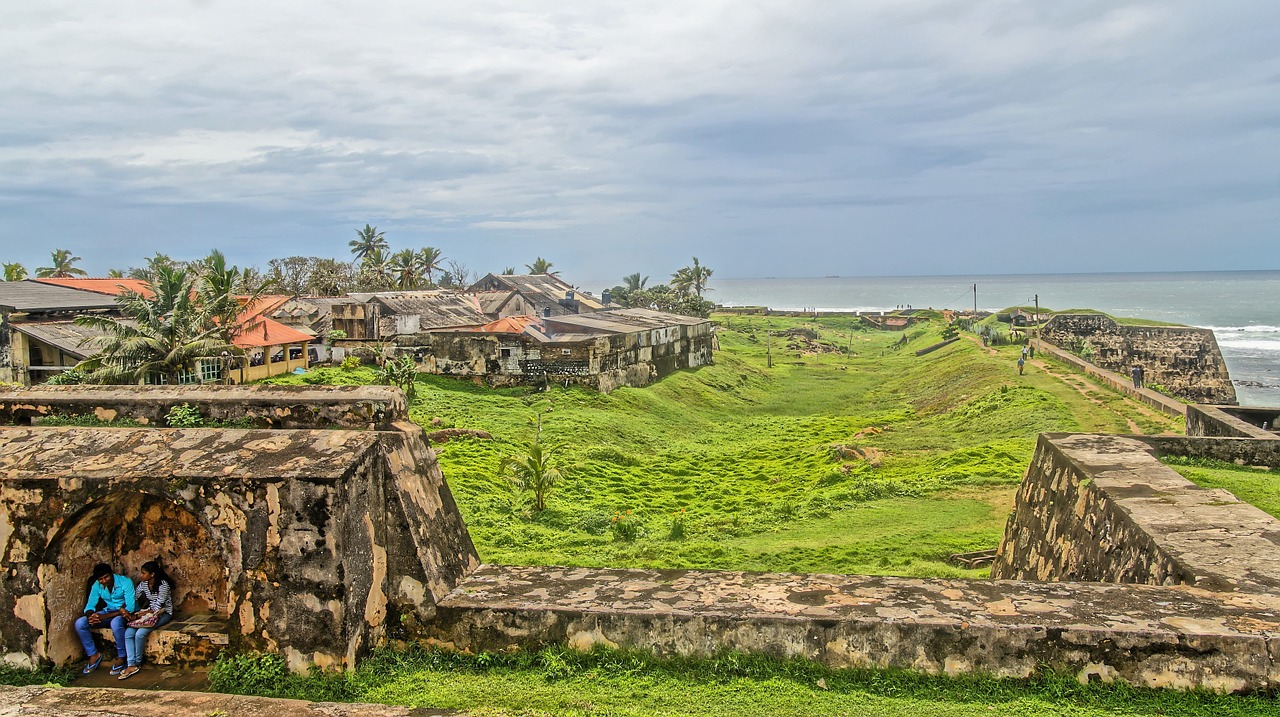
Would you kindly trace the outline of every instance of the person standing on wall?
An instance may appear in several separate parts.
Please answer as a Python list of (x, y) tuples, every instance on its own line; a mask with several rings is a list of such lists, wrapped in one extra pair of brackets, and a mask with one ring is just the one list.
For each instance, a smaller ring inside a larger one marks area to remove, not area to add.
[[(103, 657), (97, 649), (92, 631), (105, 623), (110, 625), (114, 636), (116, 651), (116, 657), (110, 672), (117, 675), (127, 667), (126, 614), (136, 610), (134, 583), (127, 576), (115, 574), (112, 567), (102, 562), (94, 566), (92, 573), (93, 582), (82, 616), (75, 621), (75, 628), (89, 661), (82, 671), (85, 675), (98, 669)], [(96, 610), (99, 600), (106, 604), (103, 610)]]
[(1139, 365), (1135, 364), (1131, 370), (1132, 383), (1134, 388), (1141, 388), (1142, 378), (1142, 370)]

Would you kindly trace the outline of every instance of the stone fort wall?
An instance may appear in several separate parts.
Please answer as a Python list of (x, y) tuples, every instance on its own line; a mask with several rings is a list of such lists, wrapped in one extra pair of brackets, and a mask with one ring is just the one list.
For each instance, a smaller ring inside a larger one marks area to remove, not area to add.
[(1160, 384), (1175, 396), (1192, 402), (1230, 405), (1237, 403), (1237, 398), (1214, 334), (1210, 329), (1175, 326), (1135, 326), (1119, 324), (1109, 317), (1098, 314), (1056, 314), (1042, 328), (1042, 339), (1068, 350), (1078, 341), (1087, 340), (1096, 352), (1091, 362), (1105, 369), (1127, 376), (1135, 364), (1143, 366), (1147, 384)]

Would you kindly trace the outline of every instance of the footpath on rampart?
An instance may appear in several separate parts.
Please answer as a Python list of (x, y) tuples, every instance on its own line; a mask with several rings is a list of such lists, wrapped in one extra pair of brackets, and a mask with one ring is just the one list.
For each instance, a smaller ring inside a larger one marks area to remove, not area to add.
[(1047, 354), (1103, 382), (1112, 388), (1170, 416), (1181, 417), (1186, 415), (1186, 404), (1150, 389), (1133, 387), (1132, 379), (1095, 365), (1045, 340), (1035, 340), (1037, 351)]

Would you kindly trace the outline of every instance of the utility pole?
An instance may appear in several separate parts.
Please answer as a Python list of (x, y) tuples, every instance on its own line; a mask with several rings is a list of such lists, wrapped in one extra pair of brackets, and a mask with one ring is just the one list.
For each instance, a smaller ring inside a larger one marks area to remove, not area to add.
[(977, 298), (977, 287), (976, 282), (973, 286), (973, 313), (976, 315), (978, 311)]
[(1038, 293), (1034, 295), (1035, 308), (1036, 336), (1036, 345), (1039, 346), (1041, 338), (1040, 325), (1040, 320), (1038, 300)]
[(771, 349), (771, 323), (766, 322), (766, 346), (767, 368), (772, 368)]

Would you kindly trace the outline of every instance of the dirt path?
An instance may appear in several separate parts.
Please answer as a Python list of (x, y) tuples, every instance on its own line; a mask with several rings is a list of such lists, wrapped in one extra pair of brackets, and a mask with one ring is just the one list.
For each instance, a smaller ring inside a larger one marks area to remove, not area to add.
[[(1135, 421), (1110, 407), (1097, 396), (1100, 389), (1078, 375), (1069, 373), (1061, 373), (1053, 370), (1047, 363), (1040, 359), (1029, 359), (1027, 363), (1077, 391), (1081, 396), (1090, 402), (1123, 420), (1131, 433), (1135, 435), (1144, 435), (1144, 431)], [(1156, 418), (1156, 414), (1141, 404), (1130, 400), (1125, 396), (1125, 403), (1133, 406), (1137, 411), (1145, 416)], [(998, 355), (998, 351), (994, 348), (982, 345), (981, 340), (975, 336), (965, 336), (972, 342), (991, 356)]]

